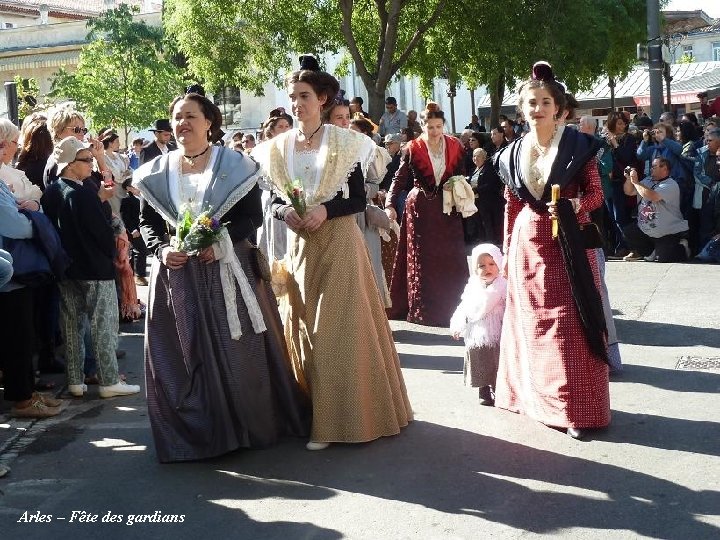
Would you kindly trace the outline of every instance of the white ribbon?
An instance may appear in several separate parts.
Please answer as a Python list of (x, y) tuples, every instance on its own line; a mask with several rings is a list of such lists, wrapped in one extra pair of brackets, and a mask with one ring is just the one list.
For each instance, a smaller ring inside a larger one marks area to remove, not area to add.
[(255, 333), (266, 332), (266, 328), (260, 306), (233, 248), (232, 241), (226, 229), (222, 233), (220, 240), (222, 251), (222, 258), (218, 259), (220, 263), (220, 274), (227, 314), (228, 323), (232, 339), (239, 340), (242, 335), (236, 300), (236, 292), (235, 283), (239, 283), (241, 295), (248, 311)]

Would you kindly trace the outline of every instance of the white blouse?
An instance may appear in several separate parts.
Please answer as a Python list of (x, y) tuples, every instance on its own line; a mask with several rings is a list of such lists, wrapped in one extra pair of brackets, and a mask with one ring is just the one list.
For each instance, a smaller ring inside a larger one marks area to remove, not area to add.
[(204, 171), (199, 173), (194, 173), (182, 174), (182, 151), (177, 151), (177, 158), (171, 156), (171, 166), (169, 169), (169, 176), (170, 182), (169, 189), (171, 199), (181, 213), (187, 207), (195, 217), (202, 212), (210, 209), (202, 207), (206, 189), (212, 179), (212, 173), (214, 165), (218, 155), (218, 147), (212, 146), (210, 150), (211, 155)]

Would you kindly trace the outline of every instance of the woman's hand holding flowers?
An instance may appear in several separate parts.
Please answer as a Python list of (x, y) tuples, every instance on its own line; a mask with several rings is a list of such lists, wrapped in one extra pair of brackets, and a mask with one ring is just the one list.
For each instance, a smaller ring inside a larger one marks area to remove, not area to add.
[(187, 263), (188, 257), (187, 253), (180, 251), (175, 251), (173, 247), (167, 246), (161, 252), (161, 259), (164, 265), (173, 270), (177, 270), (183, 267)]
[(327, 219), (327, 209), (322, 203), (307, 212), (300, 223), (300, 228), (306, 229), (311, 232), (316, 231)]

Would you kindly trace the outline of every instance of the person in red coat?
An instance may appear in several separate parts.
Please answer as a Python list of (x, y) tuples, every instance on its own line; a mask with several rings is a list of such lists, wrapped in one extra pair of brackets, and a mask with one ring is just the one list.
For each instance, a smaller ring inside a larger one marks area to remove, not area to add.
[(720, 97), (716, 97), (712, 102), (709, 102), (708, 95), (706, 92), (704, 92), (697, 95), (700, 100), (701, 106), (701, 111), (703, 118), (707, 120), (712, 117), (720, 116)]
[(464, 175), (464, 150), (459, 140), (443, 133), (445, 120), (444, 114), (435, 103), (429, 102), (423, 114), (423, 132), (420, 137), (408, 142), (385, 203), (386, 212), (392, 221), (396, 218), (395, 201), (403, 190), (408, 191), (390, 287), (392, 306), (387, 312), (390, 319), (405, 319), (410, 322), (431, 326), (447, 327), (469, 275), (466, 259), (461, 215), (455, 211), (448, 215), (443, 213), (443, 186), (453, 175)]

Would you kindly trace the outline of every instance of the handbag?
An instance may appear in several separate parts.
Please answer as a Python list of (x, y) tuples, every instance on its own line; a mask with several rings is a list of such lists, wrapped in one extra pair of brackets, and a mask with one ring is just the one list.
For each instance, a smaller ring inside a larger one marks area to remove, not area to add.
[(601, 233), (596, 223), (592, 222), (579, 225), (585, 249), (599, 249), (604, 248), (604, 241)]
[(42, 249), (34, 238), (26, 239), (17, 239), (5, 238), (3, 248), (10, 253), (13, 259), (13, 275), (12, 280), (22, 285), (33, 287), (41, 286), (51, 281), (54, 277), (48, 258)]
[(365, 213), (365, 217), (366, 225), (381, 229), (390, 230), (390, 220), (385, 212), (377, 206), (370, 204), (366, 206)]

